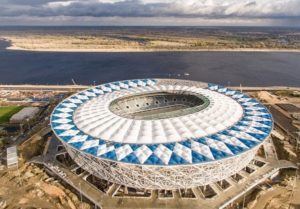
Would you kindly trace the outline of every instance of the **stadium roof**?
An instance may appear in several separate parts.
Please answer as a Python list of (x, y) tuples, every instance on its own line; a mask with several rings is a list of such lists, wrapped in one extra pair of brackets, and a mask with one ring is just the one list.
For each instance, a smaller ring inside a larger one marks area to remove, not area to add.
[[(105, 84), (83, 91), (68, 98), (59, 104), (53, 112), (51, 119), (52, 128), (59, 139), (76, 149), (100, 158), (127, 163), (149, 165), (177, 165), (201, 163), (217, 160), (240, 154), (257, 146), (267, 138), (272, 129), (272, 117), (266, 108), (254, 99), (237, 91), (231, 90), (221, 86), (196, 82), (171, 79), (143, 79), (141, 80), (129, 80)], [(158, 91), (170, 91), (189, 92), (203, 96), (209, 100), (207, 107), (196, 112), (177, 117), (148, 120), (137, 120), (120, 116), (112, 112), (109, 107), (112, 101), (125, 96)]]

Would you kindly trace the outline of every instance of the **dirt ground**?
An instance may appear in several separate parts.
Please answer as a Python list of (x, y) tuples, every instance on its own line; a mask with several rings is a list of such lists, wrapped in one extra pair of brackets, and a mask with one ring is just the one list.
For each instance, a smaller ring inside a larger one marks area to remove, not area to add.
[(258, 92), (257, 93), (257, 98), (261, 101), (267, 103), (274, 104), (279, 103), (283, 103), (287, 101), (288, 100), (279, 97), (269, 92), (265, 91), (260, 91)]
[(11, 209), (21, 208), (25, 209), (26, 208), (30, 209), (34, 208), (61, 209), (74, 209), (79, 208), (88, 209), (90, 208), (89, 204), (85, 203), (80, 204), (80, 201), (76, 195), (67, 189), (63, 186), (57, 181), (50, 177), (41, 169), (34, 165), (24, 164), (18, 169), (20, 170), (14, 169), (9, 171), (1, 172), (0, 175), (0, 208)]
[(285, 95), (280, 95), (280, 93), (276, 92), (263, 91), (259, 91), (254, 93), (249, 93), (253, 96), (257, 98), (261, 101), (265, 103), (273, 104), (288, 103), (293, 104), (297, 106), (300, 106), (300, 97), (297, 97)]
[[(270, 189), (266, 191), (260, 191), (257, 195), (255, 200), (248, 204), (248, 209), (299, 209), (300, 207), (299, 201), (300, 191), (298, 186), (296, 190), (295, 188), (293, 195), (292, 190), (294, 182), (294, 178), (290, 177), (284, 181), (279, 185), (275, 185)], [(298, 179), (297, 185), (299, 185), (300, 181)]]
[[(281, 174), (281, 178), (284, 180), (279, 184), (274, 186), (270, 189), (266, 191), (261, 191), (257, 194), (255, 200), (248, 204), (248, 209), (300, 209), (300, 183), (299, 172), (297, 181), (295, 181), (295, 170), (284, 170)], [(279, 159), (286, 160), (290, 160), (295, 163), (300, 162), (300, 157), (299, 152), (296, 154), (294, 147), (285, 141), (283, 143), (280, 139), (274, 138), (273, 140)]]
[(42, 154), (47, 139), (35, 134), (35, 135), (18, 147), (19, 161), (19, 169), (13, 169), (0, 171), (0, 209), (18, 209), (16, 208), (29, 209), (39, 208), (48, 209), (76, 209), (78, 208), (87, 209), (91, 208), (89, 204), (85, 202), (81, 203), (77, 195), (65, 187), (58, 181), (48, 176), (44, 170), (35, 165), (28, 162), (32, 157)]
[(46, 141), (46, 139), (44, 139), (40, 136), (37, 134), (33, 136), (28, 140), (21, 145), (19, 146), (18, 147), (19, 156), (22, 158), (19, 160), (23, 161), (27, 161), (31, 159), (33, 157), (42, 154)]

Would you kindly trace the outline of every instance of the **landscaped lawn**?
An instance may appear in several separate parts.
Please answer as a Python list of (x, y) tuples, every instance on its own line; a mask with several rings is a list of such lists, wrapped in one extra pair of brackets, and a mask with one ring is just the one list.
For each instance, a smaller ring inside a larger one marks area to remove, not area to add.
[(0, 106), (0, 124), (3, 123), (9, 122), (10, 117), (19, 111), (24, 107), (22, 106)]

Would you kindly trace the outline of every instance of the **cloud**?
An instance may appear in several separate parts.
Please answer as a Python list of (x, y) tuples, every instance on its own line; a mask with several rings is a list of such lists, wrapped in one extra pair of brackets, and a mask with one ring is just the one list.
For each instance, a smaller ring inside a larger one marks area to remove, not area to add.
[(113, 17), (136, 18), (188, 18), (193, 19), (197, 18), (210, 19), (242, 19), (246, 20), (267, 19), (300, 19), (300, 0), (67, 0), (63, 1), (45, 0), (0, 0), (0, 9), (0, 16), (3, 17), (57, 17), (61, 16), (74, 17), (95, 17), (104, 18)]

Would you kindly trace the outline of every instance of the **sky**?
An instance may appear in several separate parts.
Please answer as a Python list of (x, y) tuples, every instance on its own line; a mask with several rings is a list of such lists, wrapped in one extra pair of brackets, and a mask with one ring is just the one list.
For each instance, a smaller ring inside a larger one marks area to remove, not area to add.
[(0, 0), (0, 25), (79, 25), (96, 26), (100, 25), (109, 26), (116, 26), (120, 25), (129, 26), (143, 25), (148, 26), (173, 26), (177, 25), (182, 26), (277, 26), (300, 27), (300, 0)]

